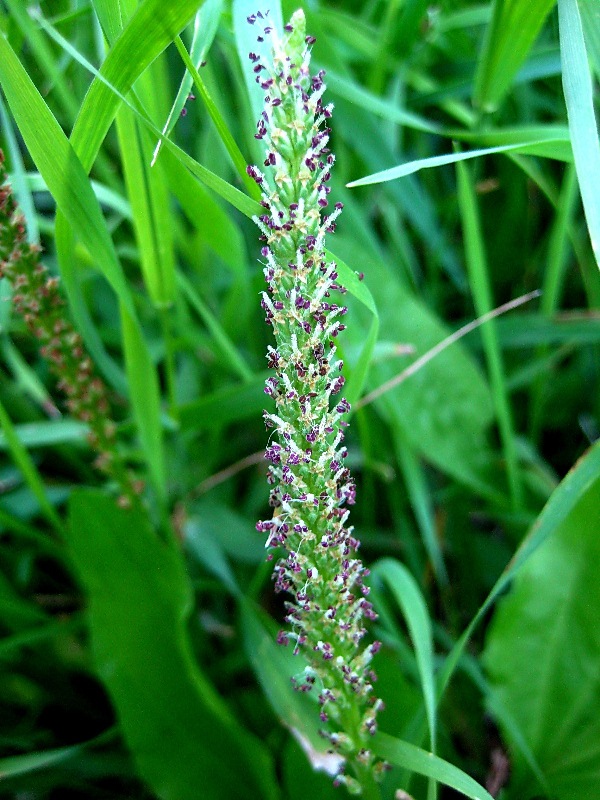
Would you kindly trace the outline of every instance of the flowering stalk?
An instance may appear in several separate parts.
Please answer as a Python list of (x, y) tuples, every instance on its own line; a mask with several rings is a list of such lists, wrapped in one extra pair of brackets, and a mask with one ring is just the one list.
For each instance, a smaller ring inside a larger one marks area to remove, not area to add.
[(253, 166), (247, 172), (262, 189), (265, 213), (255, 219), (264, 242), (262, 252), (267, 289), (261, 299), (267, 322), (273, 329), (277, 347), (268, 346), (267, 360), (275, 375), (266, 380), (265, 393), (275, 399), (276, 413), (264, 412), (266, 426), (274, 432), (264, 456), (268, 459), (273, 518), (259, 522), (256, 529), (267, 534), (267, 547), (286, 549), (274, 569), (275, 590), (291, 593), (293, 600), (285, 604), (291, 631), (279, 633), (279, 643), (295, 642), (295, 653), (302, 648), (310, 665), (296, 684), (297, 690), (308, 691), (315, 687), (319, 690), (320, 718), (328, 727), (322, 732), (356, 777), (341, 771), (335, 779), (354, 793), (378, 794), (372, 777), (383, 768), (369, 749), (369, 739), (376, 729), (376, 713), (384, 705), (371, 694), (374, 675), (368, 665), (381, 644), (361, 645), (365, 619), (376, 619), (363, 578), (367, 572), (355, 554), (359, 544), (348, 524), (349, 506), (355, 502), (355, 485), (345, 464), (343, 417), (351, 408), (347, 400), (339, 396), (344, 384), (342, 360), (336, 359), (334, 339), (346, 328), (342, 321), (348, 308), (330, 300), (333, 291), (346, 292), (339, 282), (335, 263), (325, 260), (325, 235), (335, 230), (335, 222), (343, 207), (339, 202), (328, 215), (328, 182), (334, 159), (328, 147), (332, 106), (323, 104), (323, 71), (312, 77), (309, 71), (311, 37), (306, 37), (304, 14), (297, 10), (280, 39), (261, 12), (248, 18), (251, 25), (263, 19), (272, 42), (272, 57), (268, 64), (251, 52), (257, 81), (267, 94), (256, 137), (266, 143), (265, 174)]
[(107, 387), (95, 373), (92, 360), (85, 351), (81, 337), (67, 318), (65, 304), (60, 293), (58, 278), (51, 276), (39, 259), (40, 248), (27, 241), (24, 219), (15, 202), (7, 178), (3, 153), (0, 149), (0, 278), (7, 278), (14, 288), (13, 304), (31, 332), (41, 343), (40, 352), (50, 363), (52, 370), (59, 380), (58, 386), (67, 396), (67, 406), (72, 415), (89, 426), (88, 442), (98, 454), (94, 466), (115, 482), (120, 493), (119, 504), (127, 508), (137, 500), (144, 485), (130, 474), (117, 450), (116, 425), (108, 415), (109, 407)]

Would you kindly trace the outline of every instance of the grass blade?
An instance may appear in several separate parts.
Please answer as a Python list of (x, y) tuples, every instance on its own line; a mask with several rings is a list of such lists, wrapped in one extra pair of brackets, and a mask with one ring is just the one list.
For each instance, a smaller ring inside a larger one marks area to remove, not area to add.
[[(494, 307), (491, 295), (490, 281), (476, 197), (471, 178), (465, 165), (459, 161), (457, 165), (459, 203), (465, 240), (466, 259), (475, 308), (479, 317), (492, 311)], [(513, 507), (517, 509), (522, 505), (523, 493), (515, 444), (515, 436), (508, 396), (501, 353), (493, 320), (489, 320), (482, 328), (482, 333), (494, 401), (502, 443)]]
[(63, 531), (62, 524), (54, 508), (48, 499), (43, 481), (29, 454), (21, 441), (15, 428), (5, 408), (0, 401), (0, 423), (6, 443), (16, 464), (20, 469), (29, 488), (38, 502), (42, 512), (55, 530), (60, 533)]
[(472, 800), (493, 800), (491, 795), (473, 779), (461, 770), (448, 762), (414, 745), (383, 733), (376, 733), (373, 742), (373, 749), (381, 756), (391, 763), (435, 780), (454, 789)]
[(530, 50), (548, 14), (556, 0), (495, 0), (492, 18), (488, 27), (482, 54), (479, 61), (475, 81), (474, 103), (485, 112), (494, 111), (500, 104), (508, 91), (515, 76)]

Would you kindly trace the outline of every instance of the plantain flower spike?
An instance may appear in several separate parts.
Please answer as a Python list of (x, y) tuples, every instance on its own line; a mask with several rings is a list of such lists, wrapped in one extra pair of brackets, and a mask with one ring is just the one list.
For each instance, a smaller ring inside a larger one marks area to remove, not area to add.
[(275, 374), (266, 380), (265, 393), (274, 399), (275, 412), (265, 411), (264, 418), (271, 435), (265, 454), (269, 463), (271, 519), (258, 522), (257, 529), (267, 535), (266, 546), (283, 553), (274, 569), (275, 591), (288, 593), (293, 598), (286, 603), (288, 630), (278, 634), (280, 644), (293, 643), (295, 653), (303, 652), (308, 666), (294, 684), (298, 691), (317, 690), (324, 735), (343, 765), (335, 780), (359, 795), (384, 766), (370, 751), (369, 740), (376, 730), (376, 714), (384, 705), (372, 695), (375, 676), (369, 664), (381, 643), (362, 645), (366, 620), (376, 619), (363, 579), (368, 573), (355, 553), (360, 545), (348, 523), (349, 507), (355, 502), (355, 484), (345, 463), (344, 429), (350, 405), (341, 394), (344, 385), (343, 364), (336, 356), (335, 338), (345, 329), (346, 308), (337, 298), (346, 291), (339, 281), (336, 264), (325, 257), (325, 235), (333, 232), (343, 204), (337, 203), (329, 210), (329, 179), (335, 158), (328, 148), (332, 105), (324, 103), (324, 71), (310, 76), (310, 47), (316, 39), (305, 34), (305, 17), (301, 10), (294, 13), (281, 38), (261, 11), (247, 19), (261, 29), (258, 42), (271, 41), (272, 49), (268, 62), (255, 53), (249, 54), (257, 81), (266, 94), (255, 137), (265, 144), (264, 172), (252, 165), (247, 172), (261, 188), (264, 213), (253, 219), (260, 229), (266, 286), (261, 303), (276, 342), (268, 348), (267, 359)]

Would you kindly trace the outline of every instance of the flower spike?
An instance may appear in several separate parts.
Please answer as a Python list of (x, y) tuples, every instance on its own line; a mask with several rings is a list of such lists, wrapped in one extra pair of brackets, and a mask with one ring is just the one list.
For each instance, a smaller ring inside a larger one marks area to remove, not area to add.
[(274, 433), (264, 455), (269, 462), (270, 504), (274, 509), (273, 519), (260, 521), (256, 529), (267, 534), (266, 547), (285, 550), (274, 569), (275, 591), (289, 593), (293, 600), (286, 602), (288, 631), (279, 632), (279, 643), (293, 643), (295, 653), (302, 651), (309, 665), (295, 687), (302, 692), (317, 688), (325, 736), (357, 778), (340, 771), (335, 780), (358, 794), (366, 774), (381, 771), (382, 765), (369, 750), (369, 737), (376, 732), (376, 715), (383, 704), (373, 696), (374, 674), (368, 665), (380, 644), (362, 645), (366, 620), (376, 619), (363, 579), (368, 573), (355, 553), (360, 545), (348, 523), (349, 507), (355, 502), (355, 484), (346, 465), (342, 417), (351, 409), (347, 400), (340, 396), (344, 382), (334, 340), (347, 327), (341, 322), (348, 309), (335, 301), (335, 293), (343, 293), (335, 263), (326, 260), (325, 242), (343, 208), (339, 202), (328, 212), (329, 178), (335, 159), (329, 148), (329, 121), (334, 106), (324, 104), (324, 71), (310, 75), (310, 46), (316, 41), (305, 33), (305, 18), (301, 9), (292, 16), (281, 37), (271, 28), (264, 29), (272, 44), (271, 60), (264, 64), (254, 52), (249, 54), (259, 84), (267, 92), (256, 135), (265, 145), (264, 172), (251, 165), (247, 172), (261, 188), (264, 213), (253, 219), (260, 230), (266, 287), (261, 301), (266, 323), (272, 327), (277, 347), (268, 347), (267, 360), (275, 374), (267, 379), (264, 392), (275, 401), (275, 413), (264, 412), (266, 426)]

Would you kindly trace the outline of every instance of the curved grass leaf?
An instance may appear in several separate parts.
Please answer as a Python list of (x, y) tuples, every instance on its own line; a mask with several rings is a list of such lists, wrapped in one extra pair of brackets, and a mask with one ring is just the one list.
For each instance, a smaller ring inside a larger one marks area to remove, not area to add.
[[(216, 34), (223, 7), (223, 0), (206, 0), (195, 16), (193, 36), (189, 56), (193, 64), (200, 65), (207, 55)], [(188, 69), (183, 77), (163, 129), (163, 135), (170, 136), (180, 116), (189, 96), (193, 81), (193, 78)], [(154, 164), (162, 147), (162, 143), (160, 139), (154, 150), (152, 164)]]
[(524, 154), (535, 154), (539, 156), (538, 145), (551, 146), (555, 143), (563, 140), (558, 139), (543, 139), (476, 150), (465, 152), (461, 152), (411, 161), (350, 182), (347, 187), (352, 188), (360, 186), (388, 182), (422, 170), (441, 166), (501, 152), (515, 151)]
[(392, 764), (433, 779), (454, 789), (472, 800), (493, 800), (492, 796), (471, 777), (455, 766), (433, 754), (404, 741), (383, 733), (377, 733), (373, 739), (373, 750)]
[(227, 706), (195, 664), (187, 634), (187, 618), (192, 606), (191, 588), (179, 552), (160, 541), (141, 512), (120, 510), (111, 498), (92, 490), (75, 492), (71, 498), (68, 540), (77, 571), (88, 596), (91, 636), (96, 665), (114, 703), (124, 735), (140, 774), (163, 800), (197, 800), (199, 791), (205, 800), (228, 800), (239, 795), (276, 799), (277, 795), (271, 764), (263, 745), (240, 726)]
[(372, 579), (385, 583), (391, 592), (406, 621), (415, 652), (427, 715), (432, 749), (435, 751), (436, 732), (436, 711), (432, 632), (428, 609), (419, 587), (409, 570), (401, 563), (393, 559), (387, 558), (378, 561), (371, 570)]

